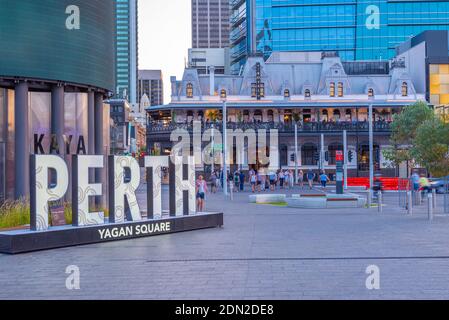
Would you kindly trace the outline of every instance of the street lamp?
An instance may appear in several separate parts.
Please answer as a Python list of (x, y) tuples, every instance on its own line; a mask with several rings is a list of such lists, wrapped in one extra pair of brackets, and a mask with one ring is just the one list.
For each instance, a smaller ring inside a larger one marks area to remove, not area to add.
[(223, 167), (223, 171), (222, 175), (223, 179), (223, 192), (225, 197), (227, 197), (228, 193), (227, 186), (227, 161), (226, 163), (227, 157), (227, 106), (226, 97), (222, 97), (223, 109), (223, 113), (222, 111), (223, 117)]
[(369, 197), (369, 203), (367, 204), (371, 205), (372, 197), (372, 191), (374, 179), (374, 173), (373, 144), (373, 107), (372, 103), (370, 103), (369, 108), (369, 171), (370, 177), (369, 175), (370, 180)]

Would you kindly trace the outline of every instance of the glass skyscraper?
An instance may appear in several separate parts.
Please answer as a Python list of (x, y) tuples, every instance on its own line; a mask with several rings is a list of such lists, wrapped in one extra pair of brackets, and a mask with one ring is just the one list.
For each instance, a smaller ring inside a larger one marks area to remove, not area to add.
[(137, 51), (137, 0), (116, 0), (116, 79), (116, 97), (126, 99), (133, 105), (138, 103), (137, 95), (138, 69), (137, 60), (138, 62)]
[[(397, 45), (426, 30), (449, 30), (449, 1), (409, 0), (252, 0), (246, 0), (245, 11), (247, 33), (246, 54), (262, 52), (266, 58), (274, 51), (338, 51), (343, 60), (387, 59), (394, 56), (394, 50)], [(231, 36), (236, 32), (231, 19)], [(242, 61), (237, 61), (240, 66)]]

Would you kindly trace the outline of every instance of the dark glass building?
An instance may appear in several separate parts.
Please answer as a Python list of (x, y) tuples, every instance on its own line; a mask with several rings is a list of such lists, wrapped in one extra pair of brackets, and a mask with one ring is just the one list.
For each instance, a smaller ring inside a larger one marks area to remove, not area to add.
[(50, 153), (50, 143), (57, 141), (59, 154), (69, 162), (72, 155), (79, 152), (79, 146), (83, 144), (82, 152), (93, 154), (108, 154), (109, 142), (109, 106), (103, 102), (114, 93), (115, 81), (114, 63), (115, 7), (115, 0), (40, 0), (1, 0), (0, 5), (0, 182), (0, 202), (5, 198), (17, 199), (29, 196), (29, 164), (30, 154)]

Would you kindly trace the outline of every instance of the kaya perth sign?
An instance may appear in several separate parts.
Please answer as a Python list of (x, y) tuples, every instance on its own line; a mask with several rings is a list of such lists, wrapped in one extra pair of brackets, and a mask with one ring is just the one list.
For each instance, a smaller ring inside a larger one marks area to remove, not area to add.
[[(147, 218), (143, 219), (136, 195), (136, 191), (140, 185), (141, 177), (139, 164), (133, 157), (121, 156), (108, 156), (109, 218), (107, 222), (103, 211), (91, 211), (89, 204), (91, 198), (102, 196), (102, 183), (91, 183), (89, 176), (89, 169), (104, 169), (104, 155), (73, 155), (71, 175), (72, 213), (72, 226), (49, 227), (49, 216), (50, 204), (63, 198), (69, 190), (69, 170), (64, 160), (57, 155), (30, 155), (30, 212), (31, 230), (0, 232), (0, 253), (16, 253), (99, 242), (140, 237), (205, 228), (223, 226), (223, 213), (206, 213), (196, 214), (195, 169), (193, 157), (167, 156), (145, 156), (145, 163), (147, 183)], [(169, 167), (169, 217), (163, 217), (161, 172), (164, 167)], [(49, 171), (57, 178), (50, 184)]]

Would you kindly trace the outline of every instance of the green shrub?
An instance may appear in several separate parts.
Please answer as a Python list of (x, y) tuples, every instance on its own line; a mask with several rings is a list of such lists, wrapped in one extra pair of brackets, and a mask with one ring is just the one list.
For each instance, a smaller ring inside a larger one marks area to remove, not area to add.
[(24, 200), (18, 200), (16, 201), (8, 201), (3, 204), (0, 208), (0, 228), (12, 228), (26, 225), (30, 224), (30, 209), (28, 201)]
[[(16, 228), (17, 227), (25, 226), (30, 224), (30, 208), (29, 201), (25, 199), (14, 201), (6, 201), (0, 208), (0, 229)], [(68, 225), (72, 225), (72, 209), (70, 203), (64, 203), (64, 210), (66, 222)], [(104, 211), (105, 217), (109, 217), (109, 210), (103, 208), (97, 209), (93, 208), (92, 211)], [(51, 219), (51, 215), (49, 215), (49, 224), (52, 225)]]

